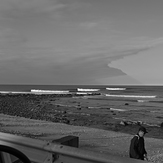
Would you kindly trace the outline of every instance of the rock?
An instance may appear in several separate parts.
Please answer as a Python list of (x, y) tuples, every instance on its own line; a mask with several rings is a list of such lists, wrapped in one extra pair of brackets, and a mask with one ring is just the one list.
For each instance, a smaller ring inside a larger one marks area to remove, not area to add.
[(70, 120), (66, 119), (68, 120), (64, 120), (63, 123), (69, 124), (70, 122)]
[(137, 121), (137, 125), (142, 125), (144, 123), (141, 121)]
[(128, 125), (132, 125), (134, 123), (130, 121), (127, 122)]
[(161, 128), (163, 128), (163, 121), (160, 125)]
[(124, 125), (124, 126), (128, 125), (127, 122), (123, 121), (122, 122), (121, 120), (120, 125)]
[(106, 125), (110, 124), (107, 122), (102, 123), (105, 125)]
[(81, 107), (78, 107), (77, 110), (81, 110)]
[(78, 119), (71, 119), (71, 121), (76, 121)]

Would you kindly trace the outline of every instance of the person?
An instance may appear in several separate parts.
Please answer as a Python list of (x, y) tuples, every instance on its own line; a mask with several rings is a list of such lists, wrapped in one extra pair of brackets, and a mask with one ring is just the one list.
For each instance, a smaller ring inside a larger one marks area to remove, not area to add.
[(139, 129), (137, 134), (131, 139), (129, 153), (130, 158), (138, 159), (143, 160), (148, 160), (147, 155), (147, 153), (145, 149), (144, 136), (147, 132), (148, 133), (145, 127), (141, 126)]

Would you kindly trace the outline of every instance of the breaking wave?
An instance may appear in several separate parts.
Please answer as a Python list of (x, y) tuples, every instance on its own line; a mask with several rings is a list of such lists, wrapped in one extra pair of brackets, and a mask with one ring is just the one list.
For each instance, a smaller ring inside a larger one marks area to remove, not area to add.
[(83, 92), (76, 92), (77, 95), (87, 95), (89, 93)]
[(110, 108), (110, 110), (115, 111), (127, 111), (124, 109), (120, 109), (114, 108)]
[(89, 89), (77, 88), (77, 91), (99, 91), (101, 89)]
[(134, 98), (156, 98), (156, 95), (151, 96), (147, 96), (133, 95), (117, 95), (105, 94), (105, 96), (114, 97), (121, 97)]
[(48, 94), (67, 94), (70, 92), (68, 91), (53, 90), (43, 90), (31, 89), (32, 94), (33, 93), (37, 93)]
[(139, 102), (143, 102), (141, 103), (146, 102), (150, 102), (147, 100), (136, 100)]
[(126, 90), (126, 88), (106, 88), (106, 90), (116, 90), (114, 91), (119, 90)]
[(0, 94), (29, 94), (31, 92), (23, 92), (11, 91), (0, 91)]
[(101, 95), (101, 93), (97, 93), (89, 92), (76, 92), (76, 95)]

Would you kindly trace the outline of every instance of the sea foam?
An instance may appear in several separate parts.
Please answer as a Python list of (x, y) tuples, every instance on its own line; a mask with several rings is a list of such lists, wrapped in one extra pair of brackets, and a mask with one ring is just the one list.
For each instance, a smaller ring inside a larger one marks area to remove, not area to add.
[(115, 95), (109, 94), (105, 94), (105, 96), (114, 97), (121, 97), (134, 98), (156, 98), (156, 95), (152, 96), (148, 96), (136, 95)]
[(114, 91), (119, 90), (126, 90), (126, 88), (106, 88), (106, 90), (114, 90), (112, 91), (116, 90)]
[(31, 89), (31, 92), (34, 93), (47, 94), (69, 94), (69, 91), (65, 91), (55, 90), (41, 90), (35, 89)]
[(99, 91), (101, 89), (89, 89), (77, 88), (77, 91)]

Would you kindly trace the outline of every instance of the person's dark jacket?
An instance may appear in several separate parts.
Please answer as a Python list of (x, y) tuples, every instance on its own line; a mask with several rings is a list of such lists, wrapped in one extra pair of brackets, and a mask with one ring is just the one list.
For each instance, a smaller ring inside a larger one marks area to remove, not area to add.
[(144, 154), (148, 154), (147, 153), (145, 149), (144, 138), (139, 136), (140, 135), (135, 135), (131, 140), (130, 146), (130, 150), (129, 152), (130, 158), (132, 158), (144, 160)]

